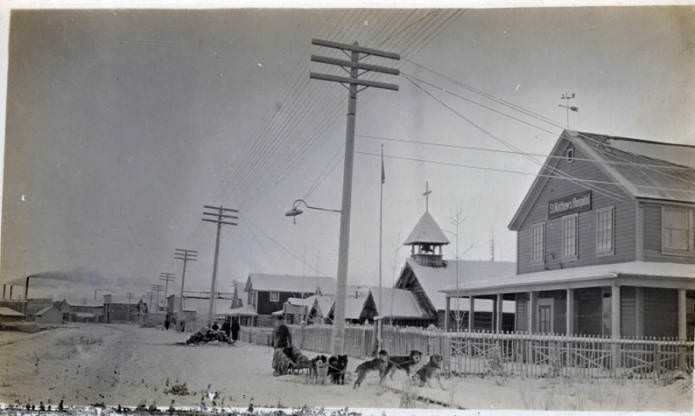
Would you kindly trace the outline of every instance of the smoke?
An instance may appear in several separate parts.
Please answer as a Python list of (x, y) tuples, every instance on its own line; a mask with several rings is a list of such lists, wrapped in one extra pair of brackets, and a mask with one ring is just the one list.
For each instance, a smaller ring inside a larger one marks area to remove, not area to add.
[[(69, 282), (77, 284), (82, 284), (91, 287), (101, 286), (114, 283), (113, 281), (108, 281), (102, 274), (97, 271), (91, 270), (84, 268), (77, 268), (69, 271), (52, 271), (33, 274), (29, 275), (31, 286), (40, 285), (40, 280)], [(26, 281), (26, 276), (6, 282), (9, 284), (18, 285), (23, 285)]]

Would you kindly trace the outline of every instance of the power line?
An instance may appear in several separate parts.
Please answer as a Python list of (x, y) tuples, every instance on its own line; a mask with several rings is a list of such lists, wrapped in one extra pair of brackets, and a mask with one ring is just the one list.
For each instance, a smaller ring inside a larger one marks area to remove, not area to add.
[(404, 60), (415, 66), (427, 71), (451, 82), (467, 90), (475, 93), (500, 104), (520, 112), (526, 115), (537, 119), (558, 128), (563, 128), (560, 124), (542, 114), (509, 101), (496, 96), (490, 93), (469, 85), (431, 68), (406, 57)]
[(552, 135), (558, 135), (558, 132), (553, 131), (528, 122), (527, 121), (489, 106), (456, 93), (450, 90), (437, 85), (405, 72), (401, 72), (406, 78), (411, 78), (431, 87), (451, 95), (465, 101), (476, 105), (480, 107), (514, 120), (530, 127), (532, 127)]
[[(518, 151), (522, 150), (498, 137), (458, 111), (431, 93), (430, 91), (423, 87), (416, 81), (406, 76), (406, 79), (417, 88), (423, 91), (434, 100), (450, 111), (454, 114), (468, 123), (489, 137), (502, 144), (506, 147)], [(591, 189), (611, 199), (618, 200), (624, 200), (625, 198), (619, 193), (595, 187), (592, 188), (591, 185), (580, 185), (588, 189)], [(544, 164), (533, 158), (526, 156), (527, 159), (534, 163), (542, 166), (541, 173), (544, 169), (548, 169), (557, 173), (571, 180), (572, 176), (561, 170), (547, 164)]]
[[(454, 167), (513, 174), (551, 178), (566, 180), (574, 182), (602, 185), (612, 185), (622, 187), (621, 183), (610, 181), (588, 179), (584, 179), (573, 177), (572, 178), (548, 174), (537, 173), (510, 169), (498, 168), (465, 164), (454, 162), (449, 162), (415, 157), (386, 154), (384, 154), (384, 158), (390, 159), (410, 161), (431, 164)], [(685, 192), (691, 192), (695, 193), (695, 190), (691, 190), (679, 188), (665, 188), (660, 186), (640, 185), (640, 187), (674, 191)], [(375, 157), (380, 157), (380, 154), (376, 153), (361, 151), (356, 151), (357, 154)]]
[[(540, 157), (546, 157), (552, 159), (566, 159), (566, 156), (550, 155), (539, 153), (517, 151), (465, 145), (458, 145), (438, 142), (424, 141), (420, 140), (402, 139), (390, 137), (371, 135), (358, 135), (358, 137), (380, 141), (386, 141), (446, 148), (496, 153)], [(683, 166), (665, 166), (662, 164), (648, 164), (626, 161), (610, 161), (612, 160), (600, 161), (589, 158), (584, 158), (574, 157), (573, 161), (581, 161), (595, 163), (603, 163), (615, 165), (620, 165), (658, 168), (675, 169), (692, 170), (691, 168)]]

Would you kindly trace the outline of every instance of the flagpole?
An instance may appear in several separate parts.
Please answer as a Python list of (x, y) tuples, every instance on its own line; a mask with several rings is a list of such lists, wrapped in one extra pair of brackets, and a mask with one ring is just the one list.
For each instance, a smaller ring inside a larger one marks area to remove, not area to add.
[[(385, 175), (383, 153), (384, 145), (381, 143), (381, 161), (380, 194), (379, 219), (379, 269), (378, 267), (379, 275), (379, 295), (378, 310), (381, 318), (379, 323), (380, 327), (383, 326), (383, 316), (382, 301), (383, 297), (382, 288), (382, 247), (383, 225), (383, 188), (385, 180)], [(381, 333), (381, 329), (379, 332), (378, 344), (380, 350), (382, 345)]]

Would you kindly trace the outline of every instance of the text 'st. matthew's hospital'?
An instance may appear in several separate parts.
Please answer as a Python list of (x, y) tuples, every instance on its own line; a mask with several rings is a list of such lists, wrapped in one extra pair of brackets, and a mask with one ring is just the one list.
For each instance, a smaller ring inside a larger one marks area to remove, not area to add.
[[(445, 289), (448, 306), (455, 297), (466, 297), (474, 309), (476, 298), (491, 299), (500, 309), (504, 300), (516, 300), (514, 330), (538, 333), (558, 333), (623, 337), (665, 337), (692, 338), (695, 318), (695, 256), (693, 231), (695, 200), (695, 147), (565, 130), (560, 137), (508, 227), (517, 233), (517, 261), (515, 274), (484, 279), (467, 279), (464, 287)], [(503, 329), (501, 308), (494, 328)]]

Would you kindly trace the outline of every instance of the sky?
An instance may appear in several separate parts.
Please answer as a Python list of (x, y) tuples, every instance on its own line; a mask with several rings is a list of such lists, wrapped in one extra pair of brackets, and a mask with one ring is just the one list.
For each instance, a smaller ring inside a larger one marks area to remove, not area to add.
[[(283, 214), (297, 197), (324, 208), (340, 208), (347, 94), (341, 85), (309, 79), (309, 71), (336, 73), (329, 66), (309, 62), (311, 53), (339, 57), (339, 52), (310, 45), (313, 37), (400, 52), (400, 62), (371, 57), (368, 62), (400, 68), (402, 76), (378, 75), (372, 79), (399, 84), (399, 92), (367, 88), (358, 97), (349, 269), (349, 283), (377, 285), (380, 160), (375, 155), (383, 142), (385, 155), (470, 166), (466, 168), (386, 157), (385, 168), (382, 266), (385, 284), (391, 285), (408, 252), (401, 244), (426, 208), (422, 192), (429, 181), (430, 211), (453, 242), (445, 250), (446, 257), (456, 257), (452, 218), (461, 211), (458, 254), (468, 259), (490, 259), (490, 239), (494, 235), (496, 260), (515, 261), (516, 235), (506, 228), (544, 159), (375, 139), (371, 136), (499, 149), (512, 147), (547, 155), (565, 124), (565, 111), (558, 106), (562, 92), (576, 92), (569, 128), (611, 135), (695, 144), (692, 116), (695, 106), (695, 8), (612, 8), (456, 10), (185, 10), (12, 11), (10, 30), (0, 281), (11, 282), (29, 274), (46, 273), (54, 278), (32, 284), (32, 294), (73, 298), (88, 297), (96, 287), (120, 294), (146, 292), (162, 272), (176, 273), (178, 291), (181, 263), (173, 259), (174, 248), (198, 249), (200, 258), (187, 269), (186, 290), (210, 290), (215, 226), (201, 221), (204, 203), (240, 209), (238, 227), (223, 227), (219, 263), (220, 289), (228, 289), (234, 280), (245, 280), (249, 272), (336, 275), (339, 215), (308, 210), (294, 222)], [(499, 98), (552, 119), (553, 125), (500, 104)], [(488, 169), (516, 170), (527, 174), (513, 174)]]

